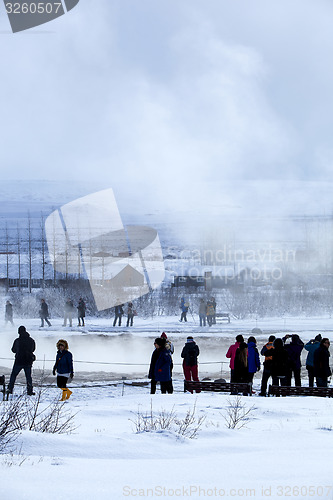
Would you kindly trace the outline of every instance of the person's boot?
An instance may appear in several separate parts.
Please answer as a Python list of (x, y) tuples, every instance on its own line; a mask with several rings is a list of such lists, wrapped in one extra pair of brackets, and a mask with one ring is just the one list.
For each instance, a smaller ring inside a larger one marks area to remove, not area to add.
[(65, 401), (67, 394), (67, 388), (62, 388), (63, 394), (62, 392), (62, 396), (60, 400), (61, 401)]
[(72, 393), (72, 391), (71, 390), (67, 388), (66, 397), (66, 399), (69, 399)]

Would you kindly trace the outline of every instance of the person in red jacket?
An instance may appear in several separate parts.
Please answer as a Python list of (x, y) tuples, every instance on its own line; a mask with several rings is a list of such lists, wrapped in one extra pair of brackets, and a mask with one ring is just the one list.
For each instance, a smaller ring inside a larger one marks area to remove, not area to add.
[(231, 345), (228, 350), (226, 354), (226, 358), (230, 358), (230, 367), (231, 371), (230, 382), (234, 382), (234, 363), (236, 352), (240, 345), (244, 340), (243, 335), (237, 335), (235, 344)]

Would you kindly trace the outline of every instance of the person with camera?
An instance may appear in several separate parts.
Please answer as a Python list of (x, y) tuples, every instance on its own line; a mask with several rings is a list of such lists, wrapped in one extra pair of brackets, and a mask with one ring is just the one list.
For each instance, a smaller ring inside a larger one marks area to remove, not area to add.
[(321, 334), (318, 334), (315, 338), (310, 340), (309, 342), (305, 344), (304, 348), (308, 351), (308, 354), (306, 360), (306, 368), (308, 372), (309, 386), (310, 387), (314, 387), (314, 377), (315, 379), (314, 370), (314, 355), (315, 351), (319, 348), (321, 340), (322, 340)]

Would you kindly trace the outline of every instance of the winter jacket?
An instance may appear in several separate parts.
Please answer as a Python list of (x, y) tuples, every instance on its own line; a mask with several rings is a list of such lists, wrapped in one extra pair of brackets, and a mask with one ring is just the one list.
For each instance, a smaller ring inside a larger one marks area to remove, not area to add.
[(7, 303), (5, 307), (5, 319), (11, 321), (12, 321), (13, 317), (13, 307), (11, 303)]
[(277, 346), (270, 350), (272, 358), (271, 365), (271, 372), (272, 376), (277, 377), (282, 377), (280, 378), (286, 377), (289, 373), (290, 368), (289, 359), (288, 353), (284, 346), (279, 347)]
[(15, 339), (12, 348), (12, 352), (15, 353), (15, 363), (22, 365), (31, 366), (35, 358), (33, 353), (36, 348), (35, 341), (31, 338), (29, 334), (26, 330), (24, 326), (19, 326), (19, 338)]
[(266, 370), (270, 370), (271, 369), (271, 365), (272, 357), (269, 352), (273, 347), (273, 342), (269, 342), (265, 344), (261, 350), (261, 355), (265, 356), (264, 367)]
[(186, 302), (185, 304), (185, 300), (183, 299), (181, 299), (180, 307), (182, 311), (183, 312), (187, 312), (189, 308), (189, 306)]
[(40, 313), (40, 317), (45, 319), (49, 317), (48, 306), (46, 303), (47, 302), (42, 302), (41, 305)]
[(259, 353), (255, 343), (253, 342), (249, 342), (248, 345), (248, 369), (249, 373), (255, 373), (260, 370), (260, 362)]
[(200, 351), (198, 345), (194, 342), (196, 341), (190, 341), (192, 342), (187, 342), (183, 348), (181, 353), (181, 357), (184, 359), (184, 363), (188, 366), (196, 366), (198, 363), (197, 356), (198, 358)]
[(73, 302), (71, 300), (67, 300), (69, 301), (66, 301), (65, 306), (65, 312), (69, 313), (73, 312), (74, 308)]
[(203, 300), (201, 303), (200, 301), (199, 308), (199, 315), (206, 315), (206, 304)]
[(230, 346), (226, 354), (226, 358), (230, 358), (230, 367), (233, 371), (234, 367), (234, 361), (236, 353), (237, 350), (241, 343), (237, 342), (236, 343)]
[[(292, 335), (292, 342), (289, 344), (285, 344), (285, 348), (288, 353), (290, 362), (290, 367), (291, 369), (295, 369), (297, 370), (301, 368), (301, 353), (303, 349), (304, 345), (304, 344), (299, 338), (297, 335)], [(283, 341), (284, 343), (287, 337), (283, 337)]]
[(206, 312), (207, 316), (213, 316), (215, 315), (215, 311), (214, 304), (212, 301), (208, 301), (207, 304), (206, 308)]
[(80, 300), (77, 307), (78, 311), (78, 316), (81, 317), (85, 317), (86, 305), (84, 301), (82, 300)]
[(58, 375), (64, 375), (73, 374), (73, 358), (71, 352), (67, 350), (62, 351), (62, 353), (59, 349), (57, 352), (55, 365), (54, 366), (52, 370), (57, 371)]
[(121, 316), (125, 313), (124, 312), (122, 305), (119, 305), (115, 306), (115, 315), (117, 316)]
[(165, 347), (168, 352), (172, 355), (174, 352), (174, 346), (172, 342), (168, 339), (166, 339), (166, 342)]
[(314, 374), (315, 376), (323, 379), (327, 379), (331, 374), (331, 370), (329, 366), (329, 360), (330, 354), (328, 348), (321, 344), (319, 348), (315, 350), (314, 355)]
[(308, 354), (306, 360), (306, 366), (314, 367), (314, 352), (318, 349), (320, 345), (320, 341), (312, 340), (310, 340), (304, 347), (308, 352)]
[(131, 303), (129, 303), (127, 309), (127, 316), (129, 317), (133, 317), (134, 315), (134, 305)]
[(168, 351), (164, 348), (163, 349), (159, 349), (160, 352), (155, 364), (154, 373), (154, 377), (156, 381), (166, 382), (171, 380), (171, 374), (170, 370), (171, 362), (171, 356)]
[(245, 366), (239, 355), (240, 355), (240, 350), (238, 347), (235, 354), (234, 365), (234, 382), (240, 383), (243, 382), (248, 382), (249, 380), (249, 368), (248, 364)]
[(148, 376), (149, 379), (154, 379), (154, 375), (155, 365), (160, 353), (160, 349), (156, 347), (152, 354), (151, 359)]

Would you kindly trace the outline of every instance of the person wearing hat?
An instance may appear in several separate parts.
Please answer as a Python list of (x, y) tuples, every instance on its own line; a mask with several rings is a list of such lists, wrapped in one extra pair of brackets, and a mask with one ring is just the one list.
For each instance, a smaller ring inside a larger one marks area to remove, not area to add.
[(148, 377), (151, 379), (151, 389), (150, 393), (155, 395), (156, 391), (156, 383), (160, 381), (161, 392), (162, 394), (171, 393), (173, 392), (170, 369), (171, 363), (171, 355), (167, 350), (165, 346), (166, 342), (164, 338), (155, 338), (154, 345), (155, 349), (152, 354)]
[(317, 334), (315, 338), (310, 340), (309, 342), (305, 344), (304, 349), (308, 351), (307, 357), (306, 360), (306, 368), (308, 372), (309, 386), (310, 387), (314, 387), (314, 352), (319, 348), (321, 340), (322, 340), (321, 334)]
[[(198, 346), (195, 342), (192, 336), (188, 336), (185, 344), (182, 350), (181, 355), (183, 359), (183, 368), (184, 376), (186, 381), (191, 381), (191, 377), (193, 381), (199, 381), (198, 374), (198, 358), (200, 351)], [(199, 390), (195, 392), (200, 392)]]
[(57, 373), (57, 386), (63, 390), (62, 394), (61, 401), (63, 401), (70, 398), (72, 391), (67, 388), (67, 383), (68, 379), (74, 377), (73, 362), (73, 358), (72, 354), (69, 350), (68, 341), (61, 339), (57, 342), (56, 346), (58, 350), (56, 356), (56, 360), (53, 369), (53, 373), (54, 377)]
[(32, 366), (33, 362), (36, 358), (34, 354), (33, 354), (36, 348), (35, 341), (32, 339), (24, 326), (20, 326), (18, 329), (18, 333), (19, 337), (14, 341), (12, 348), (12, 352), (15, 353), (15, 359), (7, 391), (7, 394), (12, 394), (16, 378), (22, 369), (24, 370), (27, 384), (27, 395), (34, 395), (32, 381)]

